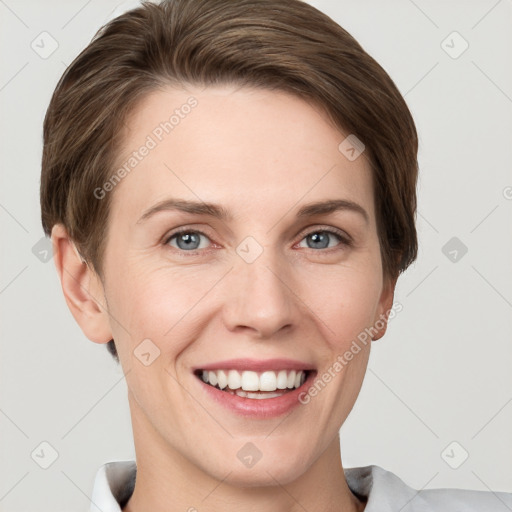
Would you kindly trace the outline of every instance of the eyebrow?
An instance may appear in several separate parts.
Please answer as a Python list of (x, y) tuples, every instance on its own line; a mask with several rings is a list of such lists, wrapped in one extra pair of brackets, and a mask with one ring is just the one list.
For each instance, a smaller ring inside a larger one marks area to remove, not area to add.
[[(164, 200), (147, 209), (136, 222), (137, 224), (141, 223), (160, 211), (179, 211), (192, 214), (201, 215), (206, 215), (214, 217), (224, 221), (232, 220), (232, 215), (223, 207), (217, 204), (198, 201), (178, 199), (173, 198)], [(369, 221), (369, 216), (365, 209), (357, 203), (349, 200), (341, 199), (335, 199), (310, 203), (301, 207), (297, 213), (298, 218), (312, 217), (319, 215), (325, 215), (339, 211), (351, 211), (360, 214), (368, 225)]]

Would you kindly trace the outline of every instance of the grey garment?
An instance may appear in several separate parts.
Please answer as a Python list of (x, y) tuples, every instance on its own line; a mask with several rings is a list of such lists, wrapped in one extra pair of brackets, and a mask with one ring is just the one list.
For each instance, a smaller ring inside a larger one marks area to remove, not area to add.
[(403, 482), (397, 475), (378, 466), (377, 465), (345, 469), (345, 474), (349, 488), (357, 495), (362, 495), (367, 497), (365, 512), (512, 512), (512, 493), (504, 492), (479, 491), (449, 488), (418, 490), (413, 489)]
[[(395, 474), (375, 465), (344, 469), (348, 486), (355, 495), (366, 502), (365, 512), (512, 512), (512, 493), (455, 489), (440, 489), (416, 490), (408, 486)], [(136, 476), (136, 461), (117, 461), (104, 464), (97, 472), (92, 494), (90, 512), (120, 512), (128, 501), (133, 492)]]

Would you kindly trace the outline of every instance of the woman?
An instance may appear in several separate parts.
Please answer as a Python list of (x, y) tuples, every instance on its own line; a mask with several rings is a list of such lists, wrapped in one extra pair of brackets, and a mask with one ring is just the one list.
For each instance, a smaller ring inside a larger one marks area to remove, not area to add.
[(137, 512), (170, 510), (375, 511), (496, 510), (512, 503), (511, 494), (446, 489), (417, 492), (392, 473), (377, 466), (343, 469), (338, 432), (354, 405), (366, 371), (372, 341), (384, 336), (388, 317), (396, 311), (393, 295), (397, 278), (416, 258), (417, 240), (415, 225), (418, 139), (411, 114), (392, 80), (344, 29), (312, 7), (297, 0), (177, 0), (145, 5), (111, 20), (69, 67), (54, 92), (45, 120), (41, 199), (43, 228), (53, 243), (55, 260), (67, 304), (88, 339), (105, 344), (121, 364), (126, 377), (137, 461), (112, 462), (99, 469), (90, 510)]

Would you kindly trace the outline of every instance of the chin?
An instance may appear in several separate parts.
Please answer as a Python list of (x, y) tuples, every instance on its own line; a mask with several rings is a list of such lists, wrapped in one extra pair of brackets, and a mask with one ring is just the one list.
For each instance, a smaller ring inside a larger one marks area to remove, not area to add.
[[(262, 487), (288, 484), (299, 478), (308, 468), (308, 462), (304, 456), (304, 450), (297, 446), (294, 450), (284, 449), (272, 449), (267, 442), (266, 448), (262, 448), (263, 441), (259, 442), (256, 438), (253, 443), (247, 438), (241, 442), (236, 442), (235, 452), (227, 449), (221, 454), (211, 454), (213, 458), (211, 467), (203, 470), (220, 481), (225, 480), (228, 484), (240, 487)], [(234, 453), (228, 459), (225, 453)], [(280, 439), (274, 441), (282, 443)], [(262, 446), (259, 450), (255, 446)], [(201, 463), (204, 467), (204, 458)]]
[[(303, 467), (298, 467), (289, 460), (284, 459), (279, 466), (273, 463), (265, 463), (261, 459), (256, 465), (251, 468), (240, 467), (235, 469), (226, 467), (226, 472), (217, 478), (222, 481), (225, 477), (226, 482), (234, 486), (244, 488), (271, 487), (278, 485), (286, 485), (296, 480), (308, 469)], [(231, 472), (227, 478), (226, 477), (230, 470)]]

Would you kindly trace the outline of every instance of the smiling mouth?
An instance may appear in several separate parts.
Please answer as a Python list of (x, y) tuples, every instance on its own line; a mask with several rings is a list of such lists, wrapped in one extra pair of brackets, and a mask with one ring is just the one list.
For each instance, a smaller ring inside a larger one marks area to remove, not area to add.
[(266, 399), (278, 397), (293, 391), (301, 387), (308, 378), (316, 370), (284, 370), (274, 371), (270, 370), (261, 372), (250, 371), (226, 370), (206, 370), (198, 369), (194, 373), (202, 382), (217, 389), (243, 398)]

